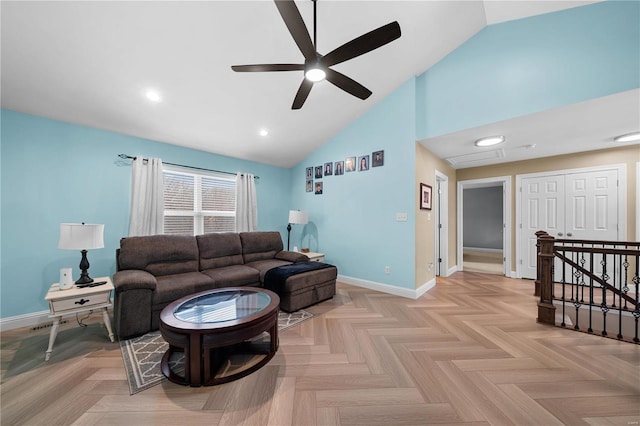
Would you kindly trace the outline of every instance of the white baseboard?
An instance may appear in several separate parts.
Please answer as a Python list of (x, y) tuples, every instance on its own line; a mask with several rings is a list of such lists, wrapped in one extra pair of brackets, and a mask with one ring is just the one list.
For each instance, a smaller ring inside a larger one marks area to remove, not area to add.
[(29, 327), (38, 325), (44, 323), (51, 322), (52, 320), (49, 316), (50, 312), (47, 310), (28, 314), (26, 314), (10, 317), (0, 319), (0, 332), (24, 327)]
[(447, 277), (453, 274), (459, 270), (457, 265), (455, 265), (453, 266), (447, 270), (447, 274), (446, 277)]
[(482, 252), (493, 253), (502, 253), (503, 251), (503, 249), (484, 248), (472, 247), (463, 247), (463, 251), (465, 250)]
[(393, 286), (386, 284), (350, 277), (338, 274), (337, 281), (347, 284), (395, 295), (412, 299), (417, 299), (429, 290), (435, 286), (435, 278), (422, 285), (417, 289), (410, 289)]

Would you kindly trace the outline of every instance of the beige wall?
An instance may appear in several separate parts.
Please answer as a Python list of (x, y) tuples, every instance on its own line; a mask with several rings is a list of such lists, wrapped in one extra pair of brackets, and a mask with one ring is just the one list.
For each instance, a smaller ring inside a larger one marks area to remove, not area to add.
[(456, 171), (457, 180), (461, 181), (502, 176), (512, 176), (512, 216), (514, 225), (511, 234), (512, 244), (512, 271), (516, 271), (516, 247), (515, 243), (516, 233), (515, 214), (516, 192), (516, 175), (551, 171), (620, 164), (625, 164), (627, 172), (626, 180), (627, 190), (626, 194), (627, 210), (626, 239), (634, 242), (636, 234), (636, 225), (638, 212), (636, 210), (636, 191), (637, 176), (636, 165), (640, 160), (640, 145), (631, 146), (559, 156), (507, 163), (491, 166), (460, 169)]
[(448, 205), (446, 210), (448, 214), (448, 234), (447, 238), (448, 250), (448, 267), (451, 268), (457, 264), (456, 253), (456, 240), (457, 236), (456, 225), (456, 205), (457, 201), (456, 192), (456, 170), (432, 153), (419, 143), (416, 143), (416, 167), (415, 190), (415, 215), (416, 219), (415, 228), (415, 284), (416, 288), (428, 282), (434, 278), (436, 269), (435, 264), (431, 271), (427, 271), (427, 264), (434, 262), (435, 248), (435, 234), (436, 206), (430, 211), (419, 209), (419, 192), (421, 182), (436, 188), (436, 170), (448, 177)]

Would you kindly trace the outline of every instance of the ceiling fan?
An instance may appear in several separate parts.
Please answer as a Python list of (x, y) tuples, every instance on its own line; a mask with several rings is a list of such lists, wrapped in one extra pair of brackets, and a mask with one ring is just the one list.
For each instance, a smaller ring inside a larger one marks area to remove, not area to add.
[(312, 0), (314, 4), (314, 38), (313, 43), (307, 29), (294, 0), (275, 0), (276, 6), (294, 40), (305, 58), (304, 64), (271, 64), (235, 65), (231, 67), (233, 71), (242, 72), (305, 71), (305, 76), (298, 90), (291, 109), (300, 109), (306, 100), (314, 83), (325, 79), (339, 88), (363, 100), (369, 97), (373, 93), (361, 84), (341, 73), (330, 68), (332, 66), (349, 60), (383, 46), (400, 37), (401, 33), (399, 23), (395, 21), (371, 31), (344, 44), (325, 55), (319, 54), (316, 49), (316, 0)]

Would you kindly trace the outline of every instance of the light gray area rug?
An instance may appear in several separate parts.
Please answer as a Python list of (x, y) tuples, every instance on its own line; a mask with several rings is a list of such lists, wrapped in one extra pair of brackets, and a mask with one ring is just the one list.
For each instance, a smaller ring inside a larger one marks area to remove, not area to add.
[[(169, 347), (162, 337), (159, 330), (135, 338), (119, 341), (126, 370), (131, 395), (135, 394), (158, 384), (167, 379), (161, 372), (160, 364), (162, 357)], [(280, 333), (313, 317), (315, 315), (303, 310), (292, 313), (280, 312), (278, 320), (278, 329)], [(177, 373), (183, 372), (184, 355), (178, 351), (170, 360), (171, 369)]]

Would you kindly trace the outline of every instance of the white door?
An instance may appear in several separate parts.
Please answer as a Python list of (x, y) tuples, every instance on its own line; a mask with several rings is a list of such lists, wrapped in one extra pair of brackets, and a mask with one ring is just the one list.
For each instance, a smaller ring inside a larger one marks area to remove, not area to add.
[(536, 232), (542, 230), (557, 238), (564, 238), (565, 220), (565, 180), (563, 175), (548, 176), (527, 178), (522, 180), (521, 210), (522, 214), (521, 235), (521, 253), (520, 257), (521, 267), (521, 274), (523, 278), (536, 278), (537, 244)]
[(534, 177), (522, 179), (522, 190), (521, 202), (522, 222), (520, 239), (521, 243), (521, 277), (536, 279), (536, 231), (543, 230), (555, 238), (614, 241), (618, 240), (618, 169), (612, 169)]

